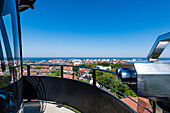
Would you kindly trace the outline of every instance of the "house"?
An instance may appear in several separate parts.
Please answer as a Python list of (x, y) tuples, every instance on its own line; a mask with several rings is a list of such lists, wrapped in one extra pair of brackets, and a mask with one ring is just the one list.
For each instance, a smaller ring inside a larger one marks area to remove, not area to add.
[(80, 68), (79, 70), (81, 75), (89, 72), (88, 71), (86, 68), (85, 68)]
[(90, 81), (92, 78), (92, 74), (83, 74), (82, 77), (87, 80)]
[(111, 66), (104, 67), (102, 66), (96, 66), (96, 68), (100, 69), (104, 69), (105, 70), (110, 69), (111, 71)]
[(38, 63), (42, 64), (46, 64), (48, 62), (44, 60), (43, 60)]
[(29, 63), (31, 61), (27, 60), (26, 59), (25, 63)]
[(48, 60), (48, 64), (49, 63), (53, 64), (54, 61), (52, 60)]
[(73, 76), (69, 74), (63, 74), (63, 76), (64, 78), (73, 79)]
[(82, 61), (78, 59), (75, 59), (72, 61), (74, 65), (78, 65), (82, 64)]
[(66, 73), (73, 74), (73, 72), (72, 67), (64, 67), (63, 72)]

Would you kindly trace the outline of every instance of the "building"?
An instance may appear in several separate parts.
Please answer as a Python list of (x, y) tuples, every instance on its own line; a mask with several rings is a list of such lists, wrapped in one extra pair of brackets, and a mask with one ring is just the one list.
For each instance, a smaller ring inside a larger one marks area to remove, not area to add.
[(96, 66), (96, 68), (101, 69), (107, 70), (107, 69), (111, 70), (111, 66), (103, 67), (105, 66)]
[(82, 61), (78, 59), (75, 59), (71, 62), (73, 62), (73, 65), (78, 65), (82, 64)]

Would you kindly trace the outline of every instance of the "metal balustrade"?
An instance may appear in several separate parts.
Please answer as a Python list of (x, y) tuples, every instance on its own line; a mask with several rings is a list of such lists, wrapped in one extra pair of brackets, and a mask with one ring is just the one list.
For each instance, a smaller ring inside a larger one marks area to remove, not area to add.
[[(147, 112), (152, 113), (149, 109), (145, 107), (136, 101), (134, 100), (130, 97), (124, 94), (113, 87), (110, 86), (106, 84), (101, 82), (98, 80), (96, 80), (96, 77), (102, 77), (102, 78), (113, 82), (117, 84), (123, 85), (125, 87), (130, 88), (127, 85), (123, 84), (112, 79), (108, 78), (98, 75), (96, 75), (96, 71), (98, 70), (99, 71), (110, 73), (115, 75), (116, 73), (113, 71), (106, 70), (90, 67), (82, 66), (68, 65), (52, 64), (27, 64), (29, 65), (25, 64), (23, 64), (27, 66), (27, 77), (29, 77), (30, 76), (31, 78), (30, 70), (32, 65), (33, 66), (60, 66), (61, 72), (61, 76), (60, 80), (61, 79), (67, 80), (63, 77), (63, 73), (65, 73), (63, 71), (64, 67), (73, 67), (84, 68), (88, 69), (93, 70), (92, 73), (93, 77), (92, 75), (93, 83), (93, 87), (97, 88), (96, 86), (96, 82), (100, 83), (99, 84), (107, 87), (114, 90), (115, 91), (121, 94), (125, 97), (136, 103), (136, 104), (140, 106), (147, 111)], [(31, 80), (31, 81), (36, 87), (36, 83), (35, 81), (39, 79), (40, 82), (40, 79), (39, 78), (44, 76), (39, 76), (39, 77), (35, 79), (27, 78), (25, 78)], [(40, 92), (42, 93), (41, 95), (46, 94), (44, 93), (43, 93), (43, 89), (42, 88)], [(60, 78), (58, 77), (52, 77), (55, 78)], [(32, 76), (32, 77), (36, 77), (34, 76)], [(41, 83), (39, 82), (37, 82), (37, 83)], [(51, 72), (46, 72), (49, 73)], [(73, 80), (76, 81), (78, 80)], [(30, 97), (29, 100), (31, 99)]]

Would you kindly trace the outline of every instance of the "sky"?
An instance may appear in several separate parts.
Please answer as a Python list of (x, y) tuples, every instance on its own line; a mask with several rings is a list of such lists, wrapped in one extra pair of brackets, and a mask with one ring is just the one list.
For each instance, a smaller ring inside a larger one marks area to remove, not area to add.
[[(37, 0), (35, 3), (35, 9), (29, 9), (21, 13), (22, 43), (23, 41), (23, 56), (26, 57), (146, 57), (155, 41), (158, 36), (165, 33), (170, 32), (170, 6), (169, 8), (170, 0), (49, 0)], [(168, 46), (160, 57), (170, 57), (170, 47)]]

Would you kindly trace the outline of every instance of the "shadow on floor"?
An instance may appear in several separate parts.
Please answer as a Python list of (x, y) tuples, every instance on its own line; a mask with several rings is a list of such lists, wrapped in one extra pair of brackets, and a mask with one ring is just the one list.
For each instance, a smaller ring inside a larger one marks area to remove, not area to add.
[(76, 112), (71, 109), (64, 107), (64, 105), (62, 104), (56, 103), (58, 102), (44, 101), (39, 100), (37, 101), (32, 101), (30, 102), (24, 101), (24, 113), (57, 113), (55, 112), (60, 113), (78, 113)]

